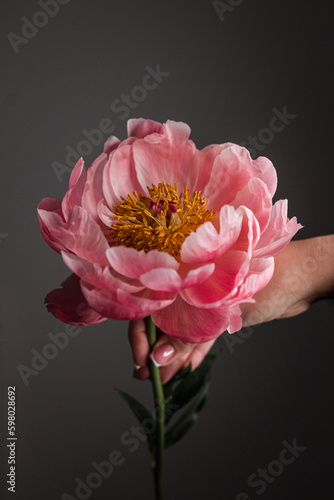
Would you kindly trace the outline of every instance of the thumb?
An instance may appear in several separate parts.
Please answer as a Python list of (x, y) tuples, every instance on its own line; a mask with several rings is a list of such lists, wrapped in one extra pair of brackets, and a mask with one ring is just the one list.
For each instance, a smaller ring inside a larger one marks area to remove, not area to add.
[(158, 367), (162, 366), (166, 366), (177, 361), (181, 362), (188, 358), (190, 354), (193, 350), (196, 344), (182, 342), (181, 340), (171, 337), (165, 334), (161, 334), (153, 350), (150, 355), (150, 357), (155, 365)]

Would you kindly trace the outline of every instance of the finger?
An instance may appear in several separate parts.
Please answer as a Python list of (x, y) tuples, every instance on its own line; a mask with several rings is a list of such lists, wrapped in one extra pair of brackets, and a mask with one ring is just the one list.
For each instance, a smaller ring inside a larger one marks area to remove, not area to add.
[(147, 336), (146, 324), (144, 319), (130, 321), (128, 330), (128, 334), (129, 340), (133, 354), (134, 364), (138, 367), (142, 367), (146, 365), (148, 360), (149, 352), (149, 346)]
[(169, 381), (172, 377), (178, 373), (182, 372), (184, 368), (184, 360), (182, 359), (178, 359), (168, 365), (160, 367), (160, 374), (162, 382), (162, 384), (164, 384)]
[(146, 380), (150, 378), (150, 371), (148, 366), (144, 366), (136, 369), (135, 367), (133, 375), (134, 377), (135, 378), (139, 380)]
[(217, 339), (215, 339), (208, 342), (197, 344), (188, 357), (185, 361), (182, 368), (185, 369), (189, 364), (190, 362), (192, 365), (192, 370), (196, 369), (200, 364), (203, 360), (214, 344), (216, 340)]
[(157, 367), (166, 366), (177, 361), (184, 361), (189, 355), (194, 348), (196, 344), (185, 343), (177, 339), (171, 337), (165, 334), (161, 334), (150, 356), (152, 360)]

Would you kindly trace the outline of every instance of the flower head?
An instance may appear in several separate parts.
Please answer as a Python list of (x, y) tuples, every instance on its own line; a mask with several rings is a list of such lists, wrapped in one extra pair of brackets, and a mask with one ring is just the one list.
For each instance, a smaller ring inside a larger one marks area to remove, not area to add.
[[(242, 327), (239, 304), (254, 300), (252, 296), (270, 281), (274, 268), (274, 255), (283, 249), (300, 227), (295, 218), (287, 219), (287, 200), (281, 200), (271, 205), (277, 182), (276, 172), (270, 160), (264, 157), (253, 160), (246, 149), (231, 143), (212, 145), (199, 151), (189, 139), (190, 129), (185, 123), (168, 121), (164, 124), (142, 119), (128, 121), (128, 139), (122, 142), (113, 136), (107, 140), (104, 151), (86, 172), (82, 158), (74, 167), (64, 200), (45, 198), (38, 207), (42, 235), (51, 247), (62, 254), (64, 261), (75, 275), (75, 280), (65, 281), (62, 289), (48, 295), (49, 309), (62, 320), (77, 324), (96, 323), (108, 318), (119, 319), (136, 319), (151, 315), (155, 324), (168, 334), (189, 342), (202, 342), (217, 337), (227, 329), (231, 334)], [(75, 282), (75, 293), (71, 294), (71, 286)]]

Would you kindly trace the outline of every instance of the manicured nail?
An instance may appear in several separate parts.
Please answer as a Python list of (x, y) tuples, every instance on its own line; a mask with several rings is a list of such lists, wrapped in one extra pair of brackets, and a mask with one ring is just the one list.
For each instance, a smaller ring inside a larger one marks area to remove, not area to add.
[(156, 367), (159, 367), (163, 365), (175, 354), (175, 350), (173, 346), (170, 344), (160, 344), (150, 355), (150, 357)]
[(140, 365), (134, 364), (134, 369), (136, 370), (138, 370), (142, 367)]

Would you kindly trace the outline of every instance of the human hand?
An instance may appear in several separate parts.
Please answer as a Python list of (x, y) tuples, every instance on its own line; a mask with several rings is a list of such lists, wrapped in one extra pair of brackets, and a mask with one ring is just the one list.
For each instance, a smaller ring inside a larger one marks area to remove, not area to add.
[[(334, 288), (334, 235), (291, 242), (282, 252), (275, 257), (275, 270), (272, 278), (268, 285), (254, 296), (255, 303), (246, 303), (241, 306), (243, 323), (244, 327), (273, 320), (297, 315), (307, 310), (315, 300), (332, 296)], [(152, 354), (156, 362), (161, 365), (160, 370), (162, 383), (166, 383), (174, 374), (182, 370), (191, 362), (193, 370), (198, 366), (214, 344), (215, 340), (197, 344), (185, 343), (159, 331), (158, 340)], [(141, 380), (149, 378), (149, 368), (148, 364), (149, 350), (145, 320), (136, 320), (129, 323), (129, 339), (136, 367), (135, 372), (135, 377)]]

